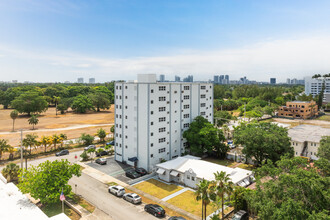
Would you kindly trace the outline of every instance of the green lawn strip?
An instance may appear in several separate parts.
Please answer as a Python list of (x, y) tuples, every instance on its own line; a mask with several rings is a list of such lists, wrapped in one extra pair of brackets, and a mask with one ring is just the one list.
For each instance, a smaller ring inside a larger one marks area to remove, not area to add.
[(230, 167), (238, 163), (231, 160), (225, 159), (220, 159), (208, 157), (209, 158), (205, 158), (202, 160), (207, 161), (213, 163), (215, 163), (219, 165), (226, 166)]
[(75, 203), (80, 205), (80, 206), (84, 208), (91, 213), (93, 213), (94, 209), (95, 211), (95, 206), (94, 206), (88, 202), (83, 198), (82, 197), (75, 194), (73, 194), (73, 196), (71, 198)]
[(136, 188), (147, 193), (160, 199), (164, 198), (184, 188), (181, 187), (173, 184), (166, 184), (162, 182), (158, 181), (154, 179), (150, 179), (148, 180), (133, 186)]
[[(49, 217), (51, 217), (59, 214), (62, 213), (62, 204), (61, 202), (57, 202), (59, 203), (55, 203), (46, 205), (41, 205), (40, 209)], [(73, 220), (77, 220), (80, 219), (80, 216), (73, 210), (68, 207), (69, 206), (64, 205), (64, 212), (69, 218)]]

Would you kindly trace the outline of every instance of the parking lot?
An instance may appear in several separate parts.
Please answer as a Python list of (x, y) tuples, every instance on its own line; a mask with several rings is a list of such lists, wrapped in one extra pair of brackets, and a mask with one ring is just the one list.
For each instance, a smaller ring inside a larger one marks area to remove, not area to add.
[(94, 161), (86, 164), (96, 169), (113, 177), (117, 179), (126, 183), (131, 179), (125, 176), (125, 172), (128, 170), (133, 170), (133, 167), (119, 162), (115, 161), (114, 156), (110, 156), (112, 157), (106, 158), (107, 162), (107, 164), (105, 165), (101, 165), (94, 162)]

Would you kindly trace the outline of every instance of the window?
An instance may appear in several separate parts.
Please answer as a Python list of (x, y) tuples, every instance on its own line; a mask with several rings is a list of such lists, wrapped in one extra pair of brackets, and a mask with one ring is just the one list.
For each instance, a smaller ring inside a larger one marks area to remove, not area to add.
[(189, 123), (185, 123), (183, 127), (185, 128), (189, 128)]
[(151, 132), (151, 136), (153, 136), (153, 132)]
[(161, 112), (166, 111), (166, 107), (159, 107), (159, 112)]
[(202, 93), (201, 98), (205, 98), (206, 96), (207, 95), (203, 94)]
[(206, 104), (205, 103), (201, 103), (201, 107), (205, 107)]
[(187, 145), (187, 142), (184, 142), (183, 145), (185, 147), (187, 147), (188, 143)]
[(166, 130), (166, 128), (164, 127), (160, 128), (159, 129), (160, 134), (161, 132), (165, 132)]
[(125, 120), (126, 119), (129, 117), (125, 116)]
[(159, 97), (159, 101), (166, 101), (166, 97)]
[(129, 97), (125, 96), (125, 100), (126, 99)]
[(125, 106), (125, 109), (128, 109), (128, 106)]
[(151, 100), (151, 104), (153, 104), (153, 100)]
[(184, 90), (189, 90), (189, 86), (184, 86)]
[(195, 181), (195, 177), (192, 176), (191, 179), (193, 181)]
[(189, 99), (189, 95), (184, 95), (184, 99), (186, 100)]
[(166, 138), (160, 138), (159, 141), (159, 143), (162, 143), (166, 141)]
[(129, 137), (126, 135), (125, 138), (126, 139)]
[(159, 86), (159, 91), (165, 91), (166, 90), (166, 86)]
[(159, 120), (159, 122), (163, 122), (166, 121), (166, 117), (160, 117)]
[(184, 109), (189, 109), (189, 105), (184, 105)]
[(152, 142), (150, 146), (153, 147), (153, 143)]
[(150, 157), (153, 158), (153, 154), (151, 154)]
[(201, 115), (204, 116), (205, 114), (205, 112), (201, 112)]
[(151, 111), (151, 116), (153, 113), (153, 111)]
[(125, 129), (128, 129), (128, 126), (126, 124)]
[(153, 91), (155, 90), (151, 89), (151, 93), (155, 92)]
[(187, 179), (191, 180), (190, 179), (190, 175), (187, 175)]
[(178, 91), (174, 91), (174, 94), (178, 93), (176, 92)]
[(127, 89), (127, 86), (125, 86), (125, 89)]
[(151, 122), (151, 125), (153, 125), (153, 122)]
[(201, 86), (201, 89), (206, 89), (206, 86)]
[(190, 115), (188, 114), (184, 114), (184, 118), (189, 118)]
[(159, 153), (161, 153), (165, 152), (165, 148), (161, 148), (160, 150), (159, 148)]

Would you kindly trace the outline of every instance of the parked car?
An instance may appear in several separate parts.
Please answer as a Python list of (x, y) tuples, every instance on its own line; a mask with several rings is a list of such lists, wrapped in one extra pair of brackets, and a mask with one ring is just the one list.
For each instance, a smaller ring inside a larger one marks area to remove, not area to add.
[(102, 151), (100, 152), (96, 152), (96, 156), (98, 157), (106, 155), (108, 155), (108, 152), (106, 151)]
[(169, 220), (186, 220), (186, 219), (180, 216), (173, 216), (168, 219)]
[(136, 168), (135, 171), (142, 176), (147, 174), (147, 171), (143, 168)]
[(232, 144), (229, 144), (229, 148), (232, 149), (236, 148), (236, 145)]
[(142, 200), (140, 196), (134, 193), (127, 193), (123, 195), (123, 199), (134, 204), (138, 204), (142, 202)]
[(106, 145), (115, 145), (114, 139), (113, 141), (107, 142)]
[(125, 175), (130, 178), (135, 179), (141, 176), (140, 174), (133, 170), (128, 170), (130, 171), (126, 171)]
[(248, 213), (246, 211), (242, 210), (241, 210), (237, 212), (236, 212), (232, 218), (232, 220), (248, 220)]
[(145, 204), (144, 210), (149, 213), (155, 216), (156, 217), (164, 217), (165, 215), (165, 210), (160, 206), (156, 204), (147, 204), (146, 206)]
[(119, 197), (124, 195), (125, 194), (125, 190), (124, 187), (117, 185), (113, 186), (110, 186), (108, 189), (109, 193), (113, 194)]
[(101, 165), (106, 165), (107, 164), (107, 160), (104, 158), (99, 158), (95, 160), (95, 162)]
[(63, 150), (61, 151), (56, 153), (55, 155), (57, 156), (68, 155), (69, 153), (69, 151), (67, 150)]
[(85, 146), (84, 150), (87, 151), (92, 148), (95, 149), (96, 149), (96, 146), (94, 145), (90, 145), (86, 147)]

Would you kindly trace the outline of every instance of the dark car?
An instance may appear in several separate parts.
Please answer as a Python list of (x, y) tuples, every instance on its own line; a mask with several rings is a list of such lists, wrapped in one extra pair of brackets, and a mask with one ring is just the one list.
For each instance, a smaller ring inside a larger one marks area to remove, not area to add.
[(165, 210), (160, 206), (156, 204), (147, 204), (146, 206), (145, 204), (144, 210), (149, 213), (155, 216), (156, 217), (164, 217), (165, 215)]
[(142, 176), (147, 174), (147, 171), (143, 168), (136, 168), (135, 171)]
[(125, 174), (126, 176), (130, 178), (135, 179), (141, 176), (141, 175), (134, 171), (135, 170), (129, 170), (131, 171), (127, 171)]
[(106, 145), (114, 145), (115, 144), (114, 139), (113, 141), (107, 142)]
[(98, 157), (105, 156), (103, 155), (108, 155), (108, 152), (106, 151), (100, 151), (102, 152), (97, 152), (96, 155)]
[(185, 218), (178, 216), (173, 216), (168, 219), (169, 220), (187, 220)]
[(68, 155), (69, 153), (69, 151), (67, 150), (63, 150), (61, 151), (56, 153), (55, 155), (57, 156)]
[(248, 213), (246, 211), (242, 210), (241, 210), (237, 212), (236, 212), (232, 218), (232, 220), (248, 220)]
[(95, 160), (95, 162), (101, 165), (106, 165), (107, 164), (107, 160), (104, 158), (99, 158)]

